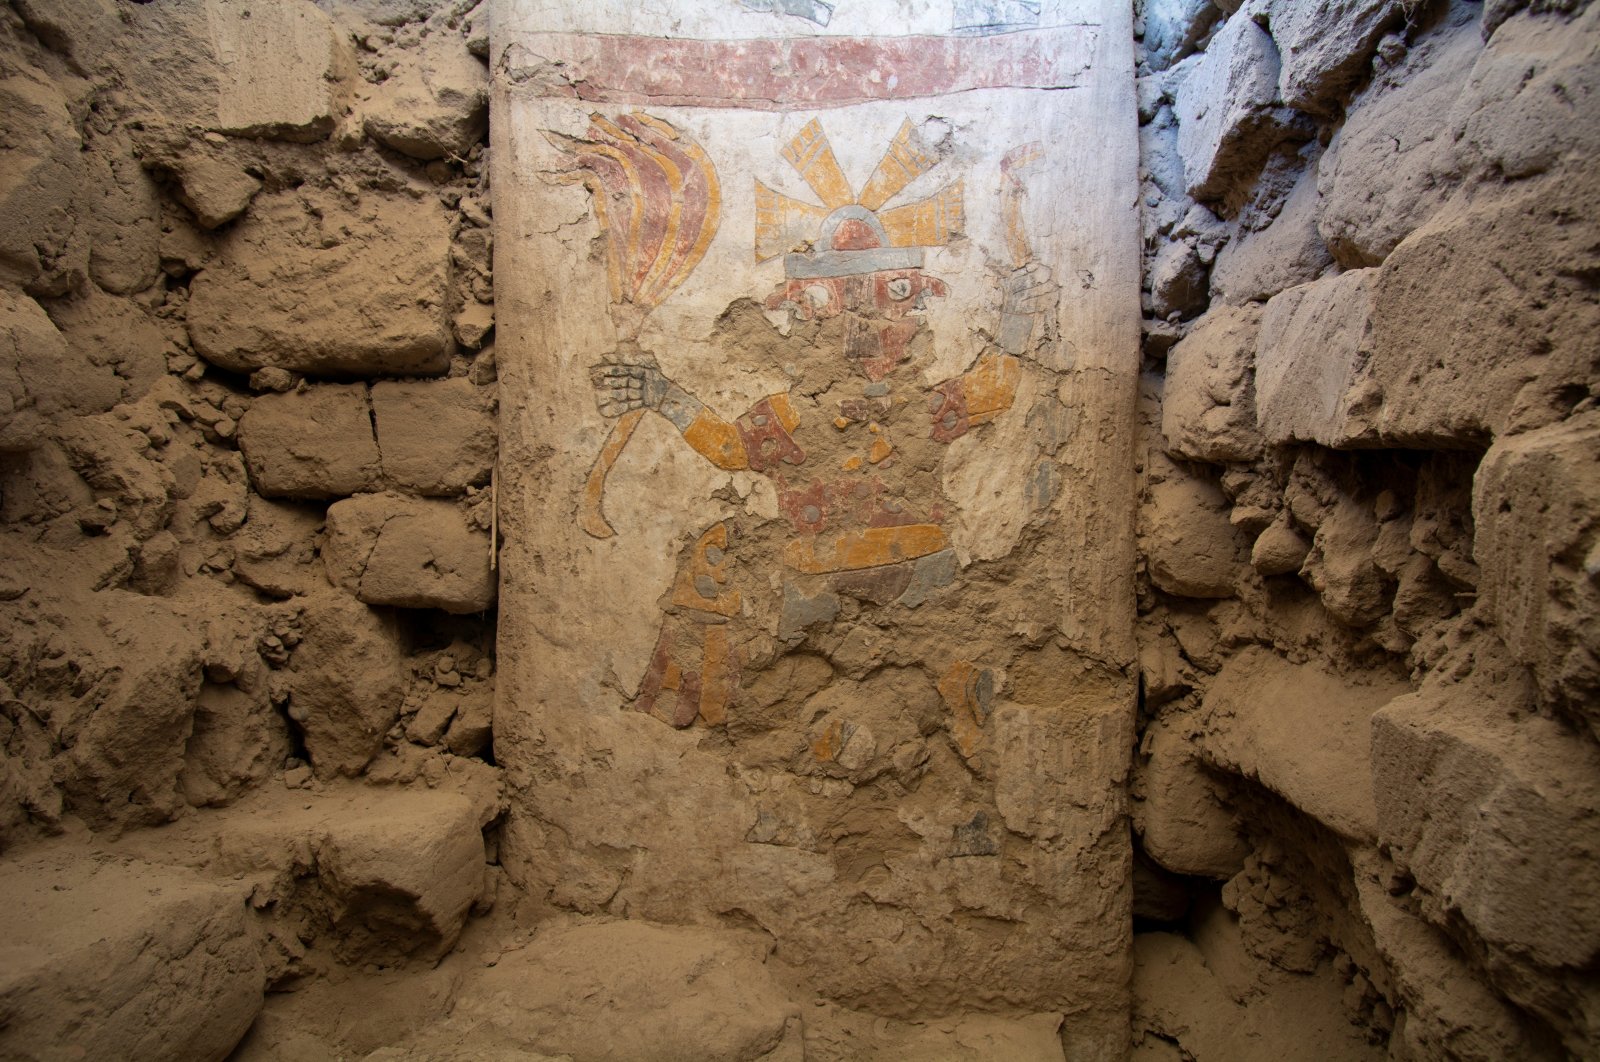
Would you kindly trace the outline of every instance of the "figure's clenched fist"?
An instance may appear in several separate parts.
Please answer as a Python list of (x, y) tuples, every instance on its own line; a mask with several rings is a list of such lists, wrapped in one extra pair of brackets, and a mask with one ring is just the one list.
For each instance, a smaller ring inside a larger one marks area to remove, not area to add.
[(591, 370), (591, 380), (595, 388), (597, 405), (601, 414), (607, 417), (617, 417), (633, 410), (642, 409), (658, 410), (672, 386), (653, 360), (605, 362)]

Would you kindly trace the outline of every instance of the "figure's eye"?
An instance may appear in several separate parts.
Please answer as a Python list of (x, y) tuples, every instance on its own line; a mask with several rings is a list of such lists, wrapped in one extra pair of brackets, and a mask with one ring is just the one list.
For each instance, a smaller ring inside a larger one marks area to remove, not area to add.
[(890, 280), (887, 285), (888, 294), (895, 300), (903, 300), (911, 296), (912, 286), (911, 281), (907, 278), (902, 277)]

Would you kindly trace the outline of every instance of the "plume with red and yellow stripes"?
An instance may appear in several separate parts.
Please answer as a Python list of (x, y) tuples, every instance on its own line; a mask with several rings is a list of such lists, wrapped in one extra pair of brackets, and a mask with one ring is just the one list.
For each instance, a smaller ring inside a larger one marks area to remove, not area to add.
[(659, 304), (684, 281), (703, 258), (718, 228), (722, 195), (716, 171), (704, 149), (683, 131), (660, 119), (639, 111), (611, 119), (592, 113), (586, 139), (549, 132), (545, 136), (571, 159), (571, 168), (555, 175), (557, 180), (585, 185), (592, 194), (596, 213), (606, 237), (608, 275), (613, 303), (630, 303), (647, 310)]

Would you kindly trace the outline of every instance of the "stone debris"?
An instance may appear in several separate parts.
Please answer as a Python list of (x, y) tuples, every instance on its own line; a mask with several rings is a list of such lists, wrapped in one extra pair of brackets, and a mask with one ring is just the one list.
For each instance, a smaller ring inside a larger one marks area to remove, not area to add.
[(1543, 702), (1599, 734), (1600, 716), (1593, 693), (1600, 684), (1600, 607), (1596, 582), (1600, 569), (1597, 536), (1600, 518), (1600, 415), (1590, 411), (1555, 425), (1498, 441), (1485, 455), (1473, 485), (1474, 556), (1481, 569), (1479, 584), (1482, 600), (1506, 646), (1533, 671)]
[[(1572, 1008), (1587, 990), (1564, 972), (1590, 963), (1600, 946), (1600, 925), (1593, 905), (1595, 865), (1588, 855), (1600, 801), (1600, 758), (1592, 744), (1572, 740), (1570, 729), (1533, 713), (1538, 694), (1526, 671), (1500, 647), (1492, 633), (1481, 632), (1465, 647), (1458, 641), (1446, 659), (1453, 667), (1430, 676), (1418, 691), (1397, 699), (1373, 716), (1372, 764), (1380, 840), (1416, 884), (1416, 899), (1423, 918), (1437, 927), (1463, 921), (1509, 980), (1501, 991), (1516, 1006), (1541, 1020), (1566, 1043), (1581, 1043), (1590, 1033)], [(1480, 852), (1515, 851), (1516, 858), (1485, 859)]]
[(455, 33), (435, 33), (425, 38), (402, 66), (372, 90), (371, 98), (362, 103), (366, 134), (398, 152), (423, 161), (455, 155), (464, 156), (486, 133), (488, 97), (484, 67), (480, 59), (469, 51), (468, 41)]
[(323, 384), (279, 395), (263, 395), (254, 402), (239, 424), (239, 442), (255, 491), (267, 497), (298, 498), (323, 498), (343, 496), (373, 489), (382, 482), (382, 464), (374, 429), (367, 387), (359, 384)]
[(1543, 1049), (1536, 1044), (1521, 1011), (1471, 973), (1449, 936), (1413, 913), (1403, 897), (1394, 897), (1369, 868), (1361, 867), (1356, 874), (1360, 913), (1371, 927), (1375, 946), (1385, 965), (1395, 971), (1395, 991), (1407, 999), (1405, 1027), (1394, 1031), (1406, 1048), (1421, 1057), (1456, 1058), (1481, 1062), (1517, 1057), (1538, 1057)]
[(242, 674), (232, 672), (232, 665), (212, 665), (209, 670), (232, 678), (227, 682), (204, 681), (194, 699), (195, 713), (178, 785), (187, 803), (194, 807), (221, 806), (234, 802), (251, 789), (268, 781), (292, 754), (290, 729), (273, 703), (269, 669), (250, 646)]
[(322, 139), (334, 129), (339, 90), (348, 60), (334, 20), (308, 3), (286, 4), (257, 9), (234, 0), (215, 0), (207, 6), (206, 17), (217, 61), (223, 73), (217, 107), (217, 129), (227, 135), (299, 141)]
[(90, 247), (89, 276), (98, 288), (115, 295), (131, 295), (148, 289), (158, 276), (161, 205), (157, 185), (136, 156), (131, 139), (125, 134), (92, 139), (86, 146), (89, 155), (84, 167), (89, 171), (86, 226)]
[(1276, 294), (1265, 305), (1255, 355), (1256, 408), (1262, 434), (1268, 443), (1282, 445), (1303, 440), (1342, 449), (1371, 439), (1375, 433), (1374, 418), (1383, 393), (1371, 376), (1373, 291), (1378, 279), (1374, 270), (1351, 270)]
[(326, 582), (314, 545), (316, 532), (322, 524), (322, 517), (316, 506), (274, 501), (251, 492), (247, 497), (245, 521), (233, 537), (234, 555), (231, 571), (238, 580), (272, 598), (283, 599), (307, 595)]
[[(1139, 849), (1158, 868), (1226, 881), (1217, 898), (1168, 874), (1135, 875), (1135, 910), (1177, 932), (1135, 935), (1135, 1058), (1381, 1057), (1460, 1059), (1580, 1057), (1600, 1045), (1587, 969), (1600, 923), (1582, 854), (1592, 847), (1596, 784), (1592, 551), (1596, 303), (1580, 249), (1594, 247), (1594, 58), (1600, 10), (1582, 3), (1440, 3), (1425, 11), (1385, 0), (1302, 3), (1220, 4), (1216, 23), (1180, 4), (1144, 4), (1140, 88), (1147, 370), (1142, 441), (1140, 655), (1146, 713), (1130, 796)], [(1211, 248), (1209, 301), (1174, 311), (1156, 287), (1198, 245)], [(1305, 1021), (1331, 964), (1343, 1016), (1370, 1044), (1324, 1041)], [(1274, 1049), (1267, 1003), (1293, 984), (1293, 1048)], [(1247, 570), (1230, 570), (1223, 521), (1253, 537)], [(1202, 199), (1223, 226), (1199, 243), (1184, 221)], [(1219, 901), (1239, 938), (1229, 949), (1206, 905)], [(1221, 1016), (1247, 995), (1251, 1017)]]
[[(1429, 35), (1410, 49), (1397, 67), (1380, 75), (1354, 102), (1346, 121), (1336, 130), (1318, 170), (1317, 183), (1324, 206), (1316, 225), (1338, 263), (1346, 269), (1379, 265), (1404, 238), (1438, 210), (1460, 177), (1453, 138), (1448, 125), (1437, 117), (1451, 112), (1482, 47), (1469, 28), (1461, 27), (1452, 32)], [(1434, 120), (1418, 120), (1418, 115), (1433, 115)]]
[(1257, 429), (1252, 368), (1256, 365), (1256, 343), (1261, 317), (1260, 308), (1219, 307), (1197, 322), (1167, 355), (1167, 382), (1162, 411), (1162, 429), (1169, 453), (1178, 458), (1214, 462), (1249, 461), (1260, 455), (1262, 441)]
[(1218, 906), (1207, 912), (1196, 940), (1169, 932), (1152, 932), (1136, 936), (1133, 960), (1135, 1031), (1132, 1059), (1180, 1059), (1172, 1042), (1183, 1043), (1185, 1052), (1199, 1059), (1224, 1058), (1247, 1062), (1266, 1062), (1307, 1052), (1322, 1058), (1380, 1059), (1384, 1056), (1367, 1045), (1362, 1031), (1345, 1019), (1343, 1002), (1346, 986), (1331, 968), (1311, 978), (1275, 970), (1267, 977), (1251, 983), (1252, 992), (1246, 1003), (1238, 1000), (1244, 984), (1240, 960), (1248, 962), (1236, 926), (1229, 927), (1230, 913)]
[(323, 554), (330, 580), (368, 604), (407, 608), (436, 608), (454, 614), (481, 612), (493, 606), (495, 591), (487, 536), (471, 526), (460, 506), (453, 501), (421, 499), (393, 493), (346, 498), (329, 506)]
[(127, 300), (114, 298), (91, 286), (67, 299), (52, 300), (46, 310), (69, 346), (69, 359), (57, 375), (57, 385), (68, 384), (73, 388), (67, 399), (80, 412), (98, 412), (120, 403), (137, 401), (168, 376), (171, 345), (160, 319)]
[(1161, 70), (1188, 56), (1206, 36), (1221, 13), (1218, 6), (1207, 0), (1182, 0), (1176, 3), (1146, 4), (1140, 13), (1143, 21), (1142, 43), (1151, 69)]
[(1502, 24), (1477, 58), (1466, 85), (1449, 115), (1452, 128), (1460, 131), (1459, 153), (1465, 168), (1514, 180), (1573, 167), (1581, 170), (1600, 147), (1600, 133), (1592, 122), (1600, 86), (1594, 67), (1591, 36), (1599, 22), (1593, 8), (1567, 0), (1536, 0), (1528, 7), (1582, 14), (1574, 18), (1521, 18)]
[(179, 184), (178, 200), (192, 213), (195, 220), (206, 230), (216, 230), (243, 215), (263, 186), (261, 181), (251, 175), (236, 161), (223, 154), (202, 150), (191, 150), (173, 160), (171, 168)]
[(111, 408), (120, 396), (121, 387), (114, 375), (74, 356), (65, 339), (40, 305), (28, 296), (12, 292), (0, 293), (0, 389), (0, 452), (24, 452), (44, 443), (46, 423), (64, 411), (96, 412)]
[[(20, 773), (43, 769), (59, 793), (42, 780), (39, 811), (48, 823), (68, 809), (100, 828), (159, 824), (174, 816), (184, 804), (179, 785), (203, 676), (204, 636), (192, 627), (190, 617), (164, 599), (117, 591), (100, 594), (103, 605), (95, 607), (92, 599), (57, 599), (40, 607), (35, 596), (15, 613), (23, 623), (33, 619), (34, 629), (21, 644), (38, 653), (45, 638), (69, 650), (71, 666), (85, 686), (97, 690), (92, 700), (77, 696), (57, 679), (47, 658), (13, 671), (8, 679), (15, 696), (26, 697), (33, 713), (16, 721), (23, 733), (33, 729), (43, 742), (19, 763)], [(35, 761), (34, 755), (49, 756), (53, 733), (72, 735), (73, 741), (52, 764)]]
[[(274, 814), (258, 814), (233, 822), (219, 842), (219, 869), (254, 878), (252, 905), (274, 905), (276, 918), (325, 921), (338, 938), (338, 949), (348, 961), (387, 963), (410, 956), (436, 961), (454, 946), (484, 886), (484, 850), (477, 810), (466, 796), (450, 792), (344, 788), (320, 795), (309, 801), (293, 801), (287, 791), (274, 799)], [(316, 886), (308, 896), (302, 878), (309, 871)]]
[(371, 388), (372, 415), (386, 486), (421, 495), (455, 495), (488, 484), (496, 450), (496, 424), (483, 392), (464, 377), (440, 381), (382, 381)]
[[(493, 966), (480, 971), (450, 1019), (454, 1029), (489, 1029), (538, 1052), (581, 1059), (632, 1058), (731, 1060), (760, 1058), (783, 1042), (789, 1020), (799, 1017), (799, 1009), (775, 982), (763, 942), (736, 931), (659, 926), (637, 921), (551, 926), (526, 947), (502, 954)], [(589, 1001), (603, 992), (611, 1019), (597, 1022)]]
[(1197, 745), (1200, 757), (1215, 768), (1255, 779), (1328, 828), (1355, 841), (1371, 840), (1377, 832), (1369, 765), (1372, 713), (1409, 688), (1405, 683), (1381, 675), (1358, 685), (1317, 667), (1293, 664), (1269, 652), (1252, 647), (1232, 657), (1211, 683), (1199, 709)]
[(1284, 104), (1309, 113), (1336, 111), (1341, 98), (1360, 81), (1381, 37), (1403, 23), (1407, 13), (1403, 0), (1343, 0), (1333, 3), (1297, 3), (1292, 0), (1267, 0), (1266, 21), (1281, 59), (1279, 94)]
[(218, 256), (193, 279), (188, 314), (189, 333), (196, 352), (212, 363), (236, 373), (270, 367), (334, 377), (443, 373), (449, 365), (449, 221), (443, 209), (425, 200), (370, 198), (354, 209), (333, 197), (281, 192), (259, 196), (246, 216), (220, 242)]
[(303, 600), (297, 641), (289, 661), (288, 715), (301, 730), (313, 768), (322, 776), (359, 774), (380, 750), (386, 734), (398, 715), (403, 694), (402, 659), (399, 633), (394, 615), (377, 612), (341, 592), (325, 590)]
[(1187, 598), (1225, 598), (1233, 595), (1249, 548), (1229, 519), (1229, 504), (1219, 487), (1199, 479), (1174, 479), (1150, 485), (1148, 502), (1142, 509), (1141, 546), (1153, 584), (1168, 593)]
[(475, 757), (483, 755), (488, 749), (492, 736), (493, 707), (492, 698), (480, 690), (464, 696), (456, 706), (444, 742), (451, 752), (458, 756)]
[(1299, 572), (1311, 550), (1311, 543), (1293, 527), (1290, 521), (1280, 520), (1274, 522), (1261, 532), (1252, 547), (1251, 564), (1263, 576), (1274, 576)]
[(179, 869), (132, 860), (76, 861), (48, 857), (10, 858), (0, 868), (0, 886), (7, 897), (0, 923), (4, 933), (6, 960), (0, 974), (0, 1050), (12, 1057), (69, 1057), (71, 1053), (144, 1062), (181, 1058), (219, 1061), (227, 1057), (261, 1009), (267, 974), (247, 923), (246, 891), (237, 885), (218, 886)]
[[(396, 486), (415, 494), (483, 494), (495, 456), (492, 354), (481, 356), (494, 321), (483, 116), (488, 71), (458, 64), (428, 120), (457, 132), (448, 157), (429, 169), (364, 136), (355, 109), (377, 62), (401, 65), (416, 40), (356, 40), (342, 15), (308, 2), (117, 5), (102, 0), (18, 1), (5, 20), (0, 213), (0, 574), (0, 879), (9, 902), (0, 1002), (0, 1054), (20, 1058), (225, 1059), (263, 1021), (264, 991), (362, 977), (363, 969), (437, 962), (457, 944), (470, 917), (494, 906), (492, 829), (504, 809), (493, 753), (493, 624), (420, 605), (407, 620), (331, 586), (324, 556), (330, 502), (387, 487), (375, 420), (382, 419)], [(436, 639), (465, 669), (427, 746), (413, 745), (397, 723)], [(437, 47), (466, 38), (453, 13), (422, 5)], [(493, 602), (482, 533), (471, 551), (478, 596)], [(493, 522), (480, 497), (456, 521)], [(394, 376), (446, 376), (420, 392)]]
[[(1488, 704), (1463, 697), (1443, 703), (1436, 692), (1425, 690), (1395, 701), (1375, 717), (1374, 752), (1384, 840), (1437, 903), (1463, 916), (1492, 947), (1513, 951), (1535, 965), (1557, 968), (1587, 963), (1600, 947), (1591, 909), (1593, 871), (1585, 852), (1600, 798), (1596, 756), (1560, 740), (1556, 725), (1535, 718), (1518, 724)], [(1500, 844), (1513, 846), (1520, 856), (1514, 863), (1471, 860), (1467, 854)], [(1564, 748), (1568, 757), (1555, 761), (1549, 752)]]
[(1142, 839), (1143, 851), (1160, 866), (1176, 874), (1226, 880), (1239, 872), (1249, 848), (1225, 803), (1226, 793), (1201, 762), (1197, 749), (1173, 717), (1165, 716), (1145, 730), (1133, 785), (1132, 820)]
[(1592, 260), (1591, 230), (1600, 222), (1600, 178), (1585, 167), (1515, 186), (1501, 195), (1440, 212), (1398, 246), (1381, 267), (1372, 302), (1372, 374), (1384, 401), (1377, 415), (1379, 431), (1401, 445), (1450, 448), (1482, 442), (1490, 436), (1536, 428), (1564, 419), (1593, 379), (1600, 351), (1593, 342), (1562, 342), (1567, 335), (1583, 335), (1600, 320), (1600, 304), (1567, 279), (1584, 271)]
[(41, 71), (24, 69), (0, 84), (0, 113), (4, 113), (8, 160), (0, 180), (0, 213), (8, 220), (0, 237), (0, 274), (9, 289), (20, 288), (41, 296), (61, 295), (82, 283), (88, 268), (88, 240), (74, 220), (79, 208), (75, 198), (86, 166), (81, 134), (71, 111), (79, 99), (69, 98)]
[(1195, 66), (1186, 73), (1176, 93), (1175, 113), (1179, 123), (1177, 147), (1184, 164), (1185, 191), (1194, 199), (1208, 201), (1219, 198), (1225, 189), (1250, 175), (1284, 134), (1285, 116), (1279, 104), (1280, 59), (1272, 37), (1251, 18), (1229, 18), (1214, 35)]
[(1196, 248), (1181, 242), (1167, 244), (1154, 262), (1150, 279), (1152, 311), (1155, 316), (1160, 318), (1189, 317), (1206, 304), (1207, 272)]
[(1264, 227), (1243, 231), (1220, 250), (1210, 274), (1212, 300), (1234, 305), (1265, 301), (1285, 290), (1317, 280), (1334, 264), (1317, 222), (1325, 215), (1316, 170), (1309, 170), (1301, 176), (1277, 212)]

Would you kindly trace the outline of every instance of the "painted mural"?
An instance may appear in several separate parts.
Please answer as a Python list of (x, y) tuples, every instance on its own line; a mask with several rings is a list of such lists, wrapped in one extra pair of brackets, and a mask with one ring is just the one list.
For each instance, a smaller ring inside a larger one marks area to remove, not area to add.
[[(515, 783), (502, 864), (529, 891), (582, 914), (756, 927), (828, 998), (883, 1014), (941, 1013), (974, 1005), (1071, 1011), (1083, 1042), (1120, 1042), (1129, 849), (1120, 800), (1131, 740), (1130, 458), (1120, 426), (1131, 423), (1137, 350), (1137, 272), (1130, 65), (1104, 90), (1096, 58), (1129, 34), (1104, 28), (1117, 9), (1077, 0), (896, 3), (688, 0), (665, 7), (598, 0), (581, 12), (542, 0), (519, 0), (495, 65), (507, 100), (496, 136), (497, 277), (505, 279), (501, 397), (507, 492), (497, 749)], [(1107, 139), (1093, 124), (1106, 106), (1127, 108), (1126, 137)]]
[[(903, 190), (942, 159), (905, 120), (859, 192), (847, 180), (821, 122), (813, 119), (783, 147), (782, 156), (815, 195), (815, 203), (786, 196), (756, 179), (754, 249), (757, 262), (783, 257), (784, 281), (761, 300), (765, 309), (828, 328), (827, 352), (842, 369), (822, 393), (773, 392), (730, 421), (678, 384), (636, 342), (643, 316), (687, 277), (717, 230), (719, 190), (714, 164), (700, 146), (660, 118), (636, 111), (610, 120), (595, 113), (586, 140), (549, 135), (573, 160), (565, 179), (589, 188), (606, 243), (613, 312), (624, 341), (590, 371), (599, 411), (616, 423), (593, 466), (576, 519), (596, 539), (615, 534), (602, 509), (606, 477), (642, 418), (655, 413), (676, 428), (686, 445), (720, 470), (760, 473), (775, 489), (781, 518), (718, 520), (685, 549), (662, 605), (662, 627), (632, 706), (678, 728), (722, 725), (738, 697), (743, 664), (797, 648), (814, 628), (828, 625), (848, 600), (892, 628), (894, 611), (921, 607), (957, 577), (958, 563), (944, 524), (952, 506), (939, 477), (945, 447), (1009, 411), (1043, 311), (1053, 308), (1058, 289), (1029, 249), (1021, 208), (1023, 168), (1040, 153), (1030, 144), (1006, 154), (1000, 191), (1013, 269), (1004, 279), (992, 343), (964, 373), (928, 386), (911, 360), (928, 300), (947, 296), (946, 282), (925, 271), (926, 252), (963, 232), (965, 187), (959, 176), (924, 198), (896, 203)], [(943, 663), (939, 691), (959, 721), (961, 748), (971, 755), (993, 702), (994, 674), (957, 654)], [(850, 736), (836, 725), (811, 743), (819, 760), (839, 755)]]

